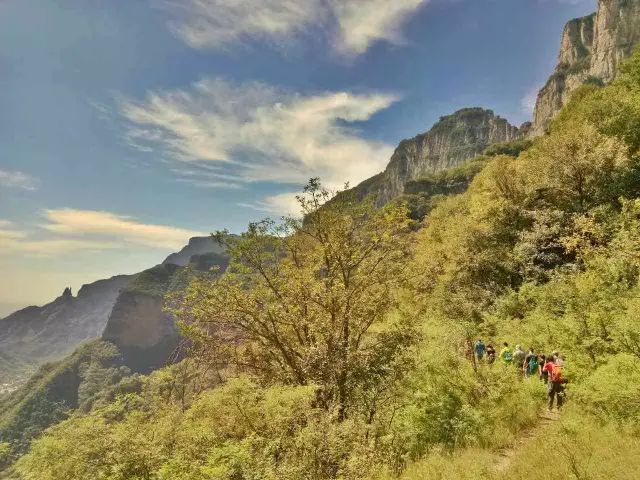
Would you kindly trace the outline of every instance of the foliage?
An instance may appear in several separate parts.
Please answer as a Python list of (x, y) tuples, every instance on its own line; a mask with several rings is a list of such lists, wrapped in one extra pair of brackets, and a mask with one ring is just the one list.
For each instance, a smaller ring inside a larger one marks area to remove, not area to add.
[(402, 287), (410, 254), (408, 220), (404, 209), (400, 205), (377, 210), (369, 203), (333, 202), (320, 208), (330, 194), (313, 180), (299, 199), (304, 221), (288, 218), (281, 225), (269, 220), (250, 225), (248, 232), (239, 237), (219, 235), (232, 259), (228, 270), (218, 278), (198, 278), (190, 286), (176, 312), (185, 327), (185, 334), (193, 340), (196, 347), (213, 348), (215, 360), (258, 375), (266, 380), (318, 386), (317, 401), (327, 408), (336, 400), (339, 416), (343, 419), (356, 391), (366, 382), (374, 382), (394, 373), (387, 370), (402, 349), (410, 344), (414, 336), (410, 325), (388, 315), (397, 302), (396, 290)]
[(640, 466), (640, 440), (623, 429), (622, 430), (611, 424), (601, 425), (583, 412), (572, 408), (564, 414), (562, 420), (545, 433), (540, 444), (518, 456), (501, 478), (505, 475), (511, 478), (534, 475), (544, 478), (602, 479), (607, 478), (626, 480), (637, 478), (637, 473)]
[(508, 142), (501, 142), (491, 145), (484, 150), (483, 155), (487, 157), (492, 157), (500, 155), (504, 155), (516, 157), (530, 148), (533, 144), (533, 140), (529, 139), (521, 139)]
[[(32, 439), (38, 436), (43, 430), (65, 418), (72, 409), (78, 408), (87, 409), (100, 398), (98, 393), (131, 373), (121, 366), (117, 349), (112, 345), (104, 342), (96, 341), (84, 345), (65, 360), (52, 364), (47, 364), (40, 368), (25, 386), (2, 399), (0, 406), (0, 442), (8, 442), (12, 445), (10, 454), (4, 456), (7, 463), (27, 449)], [(103, 402), (108, 402), (110, 398), (103, 398)]]

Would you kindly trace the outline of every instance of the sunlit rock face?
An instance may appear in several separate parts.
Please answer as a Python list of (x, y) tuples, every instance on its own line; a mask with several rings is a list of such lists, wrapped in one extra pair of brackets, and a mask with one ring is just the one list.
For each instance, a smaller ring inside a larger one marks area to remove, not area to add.
[(536, 104), (531, 135), (540, 135), (544, 133), (555, 116), (577, 88), (586, 82), (605, 84), (613, 80), (619, 71), (620, 63), (630, 55), (634, 46), (640, 43), (640, 0), (599, 0), (597, 12), (588, 16), (572, 20), (564, 28), (556, 70), (539, 93)]
[(479, 108), (467, 108), (441, 118), (429, 131), (407, 140), (403, 140), (396, 149), (385, 171), (361, 183), (354, 189), (357, 197), (362, 198), (370, 194), (375, 194), (378, 204), (382, 205), (403, 193), (407, 182), (429, 174), (436, 173), (458, 165), (478, 155), (491, 144), (516, 140), (522, 137), (526, 131), (527, 124), (520, 128), (514, 126), (490, 110)]

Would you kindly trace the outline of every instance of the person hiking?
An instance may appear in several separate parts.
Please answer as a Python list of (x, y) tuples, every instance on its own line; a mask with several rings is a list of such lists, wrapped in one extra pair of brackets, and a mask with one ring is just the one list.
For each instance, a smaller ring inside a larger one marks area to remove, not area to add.
[(526, 356), (524, 361), (523, 368), (524, 373), (527, 378), (534, 375), (538, 372), (538, 355), (535, 353), (533, 348), (530, 348)]
[(512, 363), (513, 359), (513, 352), (506, 341), (505, 343), (504, 341), (503, 348), (500, 353), (500, 358), (505, 365), (509, 365)]
[(477, 360), (480, 362), (483, 361), (484, 356), (486, 351), (486, 349), (485, 345), (481, 339), (478, 339), (475, 343), (474, 348)]
[(464, 355), (469, 361), (473, 362), (474, 360), (474, 349), (471, 340), (467, 339), (464, 343), (463, 349), (464, 353)]
[(486, 350), (487, 360), (489, 364), (493, 364), (495, 360), (496, 356), (496, 351), (492, 344), (490, 343), (486, 346)]
[(553, 361), (553, 355), (545, 365), (544, 370), (548, 372), (549, 378), (549, 386), (548, 390), (549, 402), (548, 409), (552, 410), (555, 398), (557, 409), (560, 410), (564, 402), (564, 385), (566, 384), (566, 380), (563, 375), (563, 365)]
[(553, 362), (558, 365), (563, 366), (564, 362), (564, 359), (562, 355), (558, 351), (554, 351), (552, 355), (553, 359)]
[(526, 353), (522, 350), (520, 345), (516, 345), (515, 350), (513, 353), (513, 363), (520, 371), (523, 367), (523, 365), (526, 357)]
[(544, 370), (544, 368), (547, 362), (548, 357), (546, 355), (542, 354), (540, 357), (538, 364), (538, 372), (540, 380), (542, 380), (546, 385), (548, 382), (548, 372)]

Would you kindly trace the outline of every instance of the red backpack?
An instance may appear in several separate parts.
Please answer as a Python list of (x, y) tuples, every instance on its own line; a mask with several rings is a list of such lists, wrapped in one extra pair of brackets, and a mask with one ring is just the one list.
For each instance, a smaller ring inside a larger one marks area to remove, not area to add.
[(552, 366), (550, 377), (550, 381), (555, 383), (564, 381), (563, 380), (562, 370), (562, 366), (553, 364), (555, 365)]

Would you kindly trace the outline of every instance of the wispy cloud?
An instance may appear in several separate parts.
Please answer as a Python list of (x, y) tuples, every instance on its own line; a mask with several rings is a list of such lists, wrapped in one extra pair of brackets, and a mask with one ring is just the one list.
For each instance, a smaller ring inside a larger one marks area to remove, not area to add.
[(39, 184), (37, 179), (21, 171), (9, 171), (0, 169), (0, 187), (15, 188), (26, 190), (36, 190)]
[(17, 253), (44, 256), (61, 255), (67, 253), (76, 253), (80, 251), (101, 251), (109, 249), (152, 248), (177, 249), (185, 245), (189, 237), (205, 235), (201, 232), (163, 225), (141, 223), (130, 217), (103, 211), (64, 209), (52, 209), (43, 211), (45, 222), (39, 226), (37, 230), (22, 228), (7, 220), (0, 220), (0, 255), (9, 255)]
[[(304, 95), (287, 92), (259, 83), (253, 83), (236, 86), (221, 79), (204, 79), (185, 90), (151, 92), (144, 101), (120, 100), (120, 111), (129, 122), (127, 135), (131, 144), (144, 150), (158, 150), (175, 160), (184, 162), (179, 167), (185, 180), (200, 178), (237, 187), (243, 183), (265, 181), (301, 185), (311, 177), (320, 176), (329, 186), (338, 186), (347, 181), (354, 184), (382, 170), (393, 152), (393, 146), (363, 138), (351, 123), (366, 121), (398, 100), (397, 95), (377, 93), (355, 94), (347, 92), (329, 92), (312, 95)], [(203, 176), (203, 164), (209, 167)]]
[(403, 43), (402, 26), (408, 17), (429, 0), (233, 0), (170, 0), (167, 4), (173, 17), (170, 25), (173, 31), (188, 44), (196, 48), (207, 48), (226, 49), (234, 45), (260, 41), (282, 44), (291, 42), (313, 29), (328, 32), (337, 50), (349, 54), (362, 54), (374, 43), (381, 40), (394, 44)]
[(92, 236), (105, 239), (115, 243), (126, 243), (159, 248), (180, 248), (192, 236), (204, 235), (200, 232), (163, 225), (141, 223), (131, 217), (119, 215), (110, 212), (102, 211), (67, 209), (45, 210), (45, 215), (48, 222), (42, 228), (57, 234), (79, 236)]
[(423, 0), (350, 0), (332, 0), (331, 4), (338, 24), (338, 34), (335, 43), (337, 49), (347, 53), (362, 54), (376, 41), (383, 40), (396, 45), (406, 43), (402, 31), (402, 26), (407, 18), (422, 5), (427, 2)]
[(40, 236), (35, 236), (31, 237), (27, 231), (21, 229), (11, 221), (5, 220), (0, 220), (0, 255), (9, 255), (17, 253), (24, 254), (31, 254), (39, 256), (46, 256), (64, 253), (71, 251), (88, 250), (101, 250), (107, 248), (114, 248), (115, 244), (110, 244), (93, 240), (79, 239), (44, 239)]
[(301, 209), (296, 197), (299, 193), (295, 192), (291, 193), (287, 192), (270, 196), (269, 196), (258, 202), (251, 202), (239, 203), (238, 206), (251, 209), (269, 214), (275, 214), (289, 216), (297, 216), (301, 215)]

